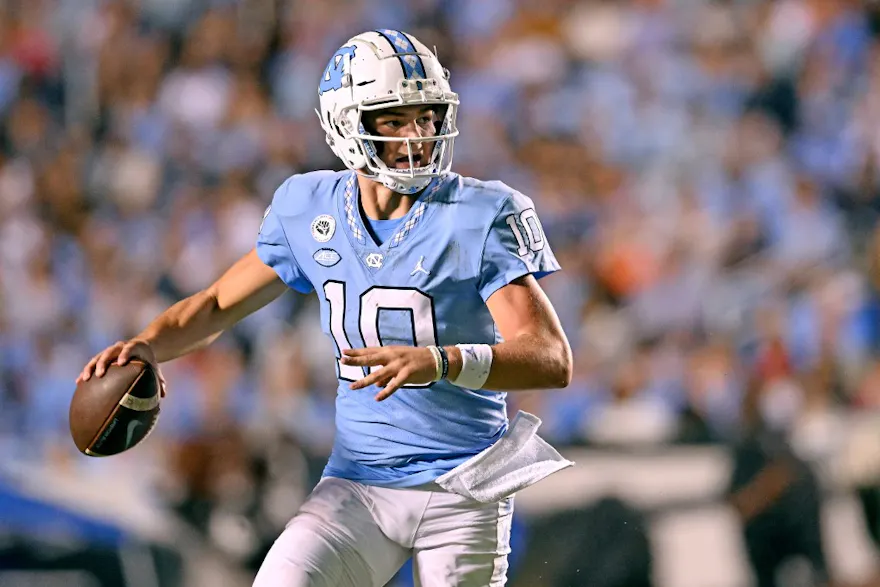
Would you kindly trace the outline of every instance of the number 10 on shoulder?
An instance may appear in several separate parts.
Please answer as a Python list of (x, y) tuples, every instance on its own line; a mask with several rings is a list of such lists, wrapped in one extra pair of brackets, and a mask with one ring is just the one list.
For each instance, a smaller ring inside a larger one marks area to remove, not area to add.
[[(543, 249), (545, 245), (545, 240), (542, 227), (534, 209), (529, 208), (518, 214), (511, 214), (507, 216), (505, 221), (511, 229), (518, 244), (517, 254), (523, 258), (530, 251), (537, 252)], [(526, 234), (525, 239), (520, 225), (524, 228)]]

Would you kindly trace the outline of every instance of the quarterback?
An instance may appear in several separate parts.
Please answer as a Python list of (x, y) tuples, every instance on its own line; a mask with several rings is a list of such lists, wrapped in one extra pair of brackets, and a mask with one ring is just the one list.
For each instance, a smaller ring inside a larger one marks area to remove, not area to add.
[(255, 247), (208, 288), (170, 307), (133, 340), (119, 342), (92, 358), (79, 378), (101, 377), (113, 360), (123, 364), (135, 356), (156, 365), (207, 345), (223, 331), (290, 289), (319, 296), (323, 330), (335, 344), (338, 382), (335, 443), (320, 482), (274, 544), (255, 579), (255, 587), (384, 586), (410, 557), (418, 586), (484, 587), (505, 585), (514, 493), (571, 464), (535, 434), (540, 420), (521, 411), (511, 422), (506, 414), (506, 391), (567, 387), (572, 373), (571, 350), (558, 318), (537, 280), (559, 268), (531, 199), (502, 183), (480, 181), (451, 173), (459, 100), (436, 56), (414, 37), (397, 30), (376, 30), (351, 38), (331, 58), (318, 85), (320, 123), (330, 147), (348, 169), (342, 172), (320, 171), (292, 176), (277, 189), (260, 228)]

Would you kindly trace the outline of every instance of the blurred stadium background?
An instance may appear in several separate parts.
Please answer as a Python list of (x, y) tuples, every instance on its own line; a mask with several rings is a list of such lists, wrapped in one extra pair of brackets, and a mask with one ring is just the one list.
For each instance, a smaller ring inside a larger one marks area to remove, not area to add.
[[(869, 584), (880, 568), (880, 229), (880, 5), (854, 0), (352, 0), (0, 0), (0, 584), (4, 587), (245, 587), (268, 546), (318, 478), (332, 440), (334, 382), (329, 345), (320, 332), (314, 301), (291, 293), (243, 323), (208, 350), (165, 366), (170, 391), (158, 429), (148, 443), (121, 457), (93, 461), (77, 454), (67, 432), (67, 411), (76, 374), (95, 351), (137, 332), (166, 305), (203, 287), (252, 245), (271, 192), (289, 174), (337, 165), (314, 118), (317, 81), (329, 55), (352, 34), (375, 27), (401, 28), (436, 46), (462, 101), (455, 170), (483, 179), (502, 179), (534, 198), (564, 271), (544, 281), (575, 348), (576, 380), (566, 391), (510, 394), (510, 410), (525, 409), (544, 418), (543, 434), (579, 465), (519, 494), (510, 575), (514, 587), (747, 587)], [(405, 570), (395, 586), (411, 584)]]

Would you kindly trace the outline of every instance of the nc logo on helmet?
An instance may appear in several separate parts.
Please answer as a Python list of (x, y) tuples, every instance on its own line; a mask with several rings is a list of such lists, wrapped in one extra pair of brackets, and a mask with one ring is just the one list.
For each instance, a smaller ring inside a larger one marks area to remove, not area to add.
[(355, 54), (356, 46), (344, 46), (337, 51), (330, 60), (319, 85), (319, 96), (328, 91), (341, 89), (344, 72), (344, 65), (346, 56), (353, 60)]

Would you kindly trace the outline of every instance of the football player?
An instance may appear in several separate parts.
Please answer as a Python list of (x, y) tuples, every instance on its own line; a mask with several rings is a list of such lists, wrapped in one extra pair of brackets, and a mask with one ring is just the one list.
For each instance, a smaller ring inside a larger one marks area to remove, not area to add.
[(531, 199), (502, 183), (477, 181), (451, 172), (459, 99), (437, 57), (414, 37), (395, 29), (365, 32), (349, 40), (332, 56), (319, 84), (319, 117), (330, 147), (348, 169), (342, 172), (320, 171), (292, 176), (278, 188), (261, 224), (255, 248), (206, 289), (170, 307), (133, 340), (120, 342), (101, 352), (86, 365), (79, 378), (101, 377), (113, 360), (122, 365), (136, 356), (155, 365), (205, 346), (226, 329), (291, 289), (320, 298), (323, 331), (335, 342), (338, 382), (335, 443), (321, 481), (270, 550), (254, 582), (257, 587), (384, 586), (411, 556), (417, 585), (494, 587), (505, 583), (514, 491), (570, 464), (534, 434), (539, 420), (521, 412), (512, 424), (506, 415), (505, 391), (566, 387), (573, 371), (570, 347), (555, 312), (536, 280), (559, 269)]

